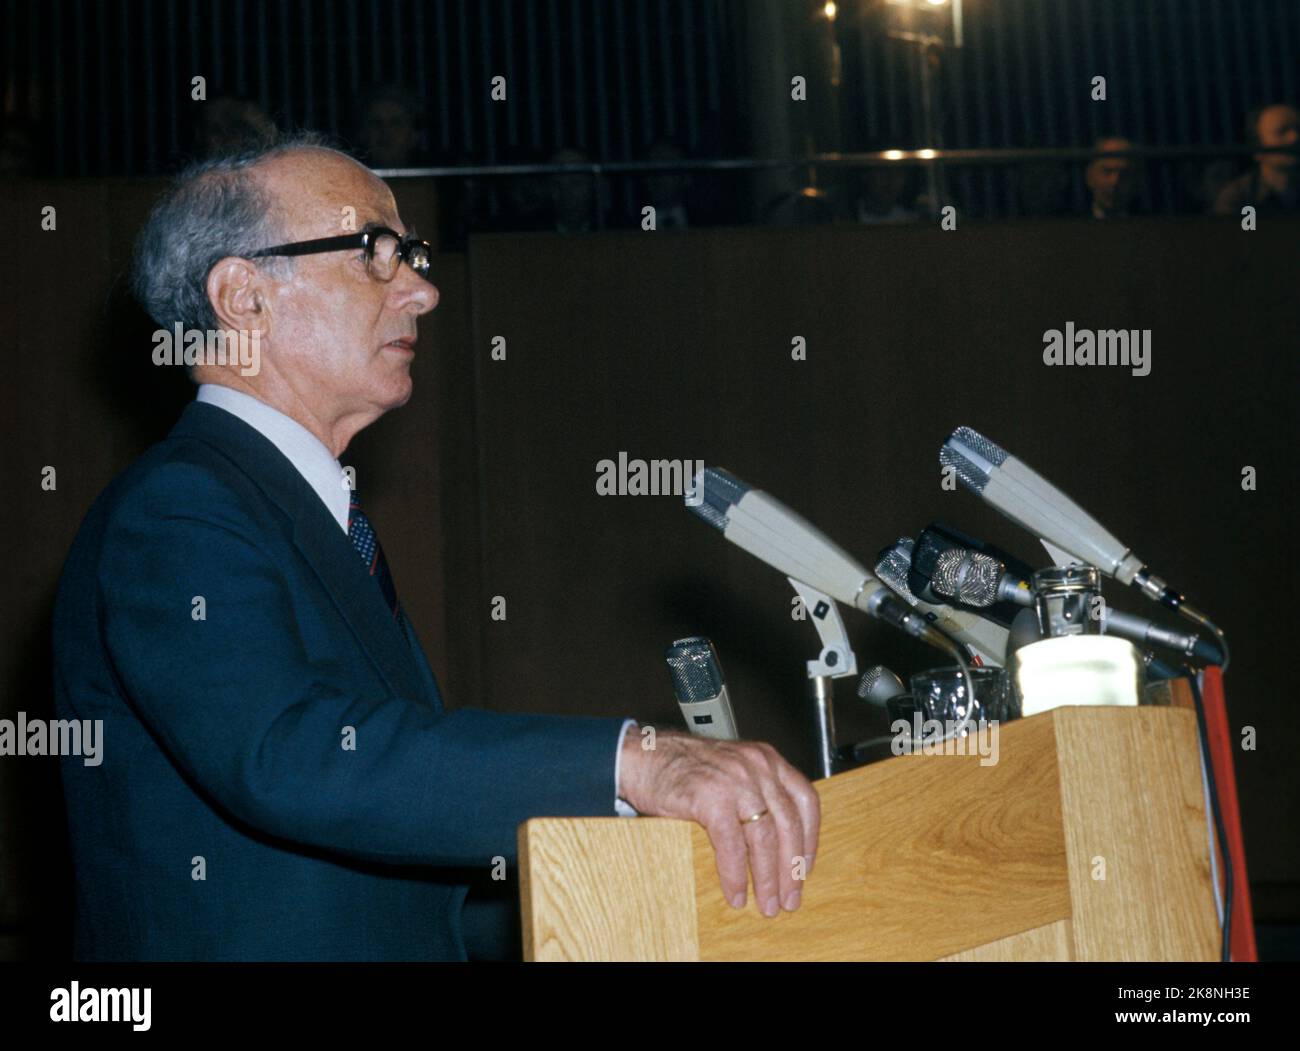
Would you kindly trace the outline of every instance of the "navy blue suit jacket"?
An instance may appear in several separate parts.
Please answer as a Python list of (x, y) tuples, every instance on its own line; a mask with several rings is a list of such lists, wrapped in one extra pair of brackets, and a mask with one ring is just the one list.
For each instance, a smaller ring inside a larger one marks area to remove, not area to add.
[[(172, 431), (100, 495), (81, 528), (62, 574), (54, 617), (56, 709), (59, 719), (103, 719), (102, 764), (91, 767), (75, 756), (61, 760), (76, 885), (75, 954), (86, 960), (464, 960), (462, 910), (471, 878), (486, 877), (495, 856), (515, 864), (517, 824), (538, 815), (613, 816), (615, 750), (622, 719), (504, 714), (466, 708), (447, 712), (418, 641), (406, 642), (345, 533), (295, 467), (257, 430), (216, 406), (193, 403)], [(351, 726), (356, 748), (343, 747)]]

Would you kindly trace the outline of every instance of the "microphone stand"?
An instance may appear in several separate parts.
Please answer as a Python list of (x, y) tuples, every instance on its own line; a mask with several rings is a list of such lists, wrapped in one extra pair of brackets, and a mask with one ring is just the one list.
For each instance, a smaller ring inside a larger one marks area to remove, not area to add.
[(813, 726), (817, 765), (816, 778), (827, 778), (835, 773), (837, 751), (833, 704), (833, 679), (857, 675), (857, 662), (835, 601), (828, 595), (792, 577), (788, 577), (818, 633), (822, 646), (818, 659), (808, 661), (809, 695), (813, 703)]

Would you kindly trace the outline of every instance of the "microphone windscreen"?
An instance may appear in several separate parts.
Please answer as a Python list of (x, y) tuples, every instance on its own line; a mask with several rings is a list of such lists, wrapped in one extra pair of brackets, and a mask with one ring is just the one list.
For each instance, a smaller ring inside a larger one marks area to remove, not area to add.
[(945, 442), (940, 451), (940, 466), (954, 468), (961, 482), (976, 492), (983, 492), (994, 469), (1000, 466), (1007, 458), (1007, 452), (973, 429), (964, 426), (956, 429)]
[(861, 678), (857, 691), (860, 698), (879, 706), (886, 706), (888, 701), (905, 693), (906, 689), (900, 678), (888, 668), (878, 665), (867, 670)]
[(716, 653), (710, 640), (705, 637), (690, 637), (675, 641), (668, 649), (665, 656), (675, 693), (680, 703), (690, 703), (713, 699), (722, 692), (724, 681)]
[(690, 510), (720, 531), (725, 531), (729, 518), (730, 509), (751, 489), (749, 485), (723, 469), (717, 468), (705, 468), (702, 472), (703, 478), (694, 479), (693, 493), (703, 495), (700, 504), (686, 504)]
[(900, 538), (896, 543), (885, 549), (879, 554), (875, 568), (876, 577), (911, 605), (915, 606), (916, 599), (908, 584), (908, 576), (911, 566), (914, 542), (911, 538)]
[(932, 582), (936, 592), (976, 607), (987, 607), (996, 601), (1003, 568), (996, 560), (976, 552), (953, 549), (940, 555), (935, 564)]

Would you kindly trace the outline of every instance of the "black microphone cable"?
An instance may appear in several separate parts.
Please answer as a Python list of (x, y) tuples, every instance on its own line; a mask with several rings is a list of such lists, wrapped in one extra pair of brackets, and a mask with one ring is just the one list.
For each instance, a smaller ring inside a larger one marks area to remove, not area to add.
[(1209, 630), (1215, 637), (1222, 652), (1222, 660), (1220, 664), (1221, 673), (1226, 674), (1230, 659), (1230, 651), (1225, 633), (1212, 621), (1197, 609), (1185, 605), (1179, 607), (1178, 612), (1187, 618)]

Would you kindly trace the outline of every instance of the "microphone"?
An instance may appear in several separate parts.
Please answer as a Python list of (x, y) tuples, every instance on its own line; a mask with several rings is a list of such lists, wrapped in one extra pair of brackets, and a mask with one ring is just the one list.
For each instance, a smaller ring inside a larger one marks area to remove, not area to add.
[(862, 676), (857, 691), (859, 697), (874, 705), (884, 707), (891, 700), (907, 692), (906, 688), (899, 677), (889, 669), (878, 664), (867, 670)]
[(1134, 586), (1147, 597), (1213, 630), (1223, 651), (1225, 670), (1229, 653), (1223, 633), (1200, 611), (1187, 604), (1183, 596), (1154, 574), (1144, 562), (1071, 499), (1036, 472), (970, 427), (957, 427), (940, 450), (940, 465), (954, 468), (960, 481), (1013, 521), (1051, 545), (1127, 585)]
[(1118, 611), (1107, 605), (1103, 607), (1103, 631), (1108, 634), (1114, 634), (1139, 643), (1149, 643), (1164, 646), (1204, 664), (1220, 664), (1223, 659), (1223, 653), (1217, 642), (1202, 638), (1195, 634), (1185, 633), (1166, 628), (1148, 619)]
[(931, 575), (931, 585), (938, 595), (980, 608), (991, 606), (999, 602), (1008, 602), (1021, 607), (1033, 606), (1034, 596), (1030, 582), (1006, 572), (1004, 564), (987, 555), (955, 548), (944, 551), (935, 558)]
[[(1033, 593), (1027, 582), (1008, 574), (1000, 563), (986, 555), (954, 549), (943, 552), (936, 560), (933, 581), (934, 589), (939, 595), (957, 599), (971, 606), (983, 607), (1008, 599), (1024, 606), (1033, 605)], [(1166, 628), (1146, 618), (1117, 611), (1107, 604), (1103, 608), (1102, 628), (1105, 633), (1119, 636), (1138, 643), (1149, 643), (1164, 646), (1205, 664), (1218, 664), (1224, 656), (1217, 644), (1196, 635)]]
[(917, 596), (909, 587), (909, 570), (912, 564), (915, 543), (909, 538), (901, 538), (895, 543), (882, 550), (875, 566), (877, 576), (906, 602), (975, 654), (980, 665), (1004, 666), (1007, 650), (1008, 632), (1006, 628), (982, 616), (946, 605), (941, 602), (931, 603)]
[(667, 649), (665, 657), (677, 699), (688, 728), (692, 734), (719, 740), (738, 740), (739, 736), (726, 686), (713, 644), (706, 637), (691, 637), (677, 640)]
[(929, 563), (933, 557), (944, 550), (956, 547), (988, 555), (1003, 563), (1009, 572), (1027, 578), (1033, 574), (1033, 567), (1019, 559), (1014, 555), (988, 542), (941, 521), (932, 521), (918, 534), (916, 563), (919, 568), (928, 571)]
[[(951, 597), (939, 594), (933, 586), (932, 580), (939, 557), (949, 551), (958, 550), (986, 555), (1001, 563), (1004, 571), (1026, 582), (1032, 577), (1033, 568), (1000, 548), (939, 522), (932, 522), (918, 536), (908, 583), (919, 596), (935, 604), (951, 602)], [(1003, 600), (983, 608), (983, 615), (1009, 628), (1025, 597), (1009, 591)]]
[(940, 465), (954, 468), (960, 481), (1023, 528), (1126, 585), (1136, 586), (1151, 598), (1177, 610), (1183, 598), (1150, 572), (1141, 559), (1066, 495), (1018, 459), (969, 427), (959, 427), (948, 437), (940, 451)]
[(1133, 583), (1144, 564), (1131, 551), (1072, 500), (1026, 465), (970, 427), (959, 427), (948, 437), (940, 451), (941, 466), (954, 468), (960, 481), (1022, 527), (1127, 585)]
[(764, 491), (758, 490), (721, 468), (705, 468), (696, 477), (692, 494), (703, 499), (697, 504), (686, 504), (691, 511), (722, 532), (725, 538), (789, 577), (879, 619), (885, 620), (901, 630), (962, 659), (955, 642), (895, 597), (875, 576), (805, 519)]

